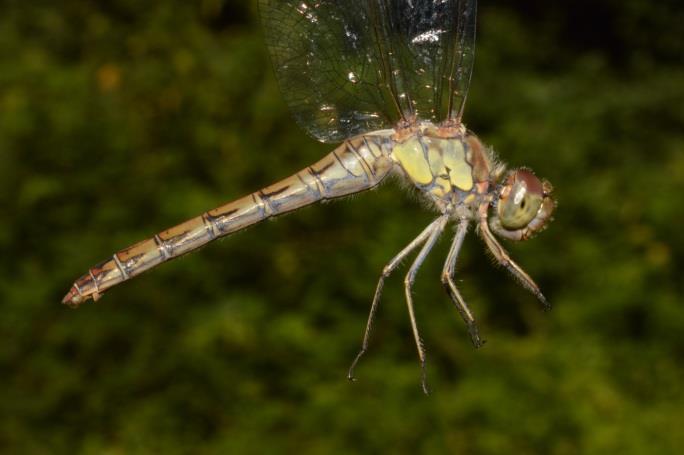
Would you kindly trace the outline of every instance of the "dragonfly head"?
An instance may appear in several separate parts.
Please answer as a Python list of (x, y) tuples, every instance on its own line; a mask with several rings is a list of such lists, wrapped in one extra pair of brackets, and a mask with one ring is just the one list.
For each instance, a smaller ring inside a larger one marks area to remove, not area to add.
[(550, 220), (556, 204), (551, 195), (552, 187), (548, 181), (538, 179), (531, 170), (520, 168), (508, 173), (503, 184), (499, 186), (496, 197), (493, 202), (494, 214), (490, 219), (490, 226), (493, 231), (502, 237), (514, 240), (526, 240), (543, 229)]

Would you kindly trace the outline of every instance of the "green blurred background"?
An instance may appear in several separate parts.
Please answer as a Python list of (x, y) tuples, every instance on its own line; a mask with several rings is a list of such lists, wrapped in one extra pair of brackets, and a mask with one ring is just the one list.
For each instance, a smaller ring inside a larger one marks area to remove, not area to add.
[(58, 303), (75, 278), (118, 249), (303, 168), (331, 149), (306, 137), (289, 116), (270, 69), (253, 1), (87, 2), (3, 1), (0, 14), (0, 446), (3, 453), (480, 453), (607, 454), (681, 453), (684, 443), (684, 315), (682, 270), (684, 266), (684, 10), (680, 1), (610, 0), (561, 2), (481, 0), (476, 63), (465, 121), (511, 165), (528, 165), (554, 183), (559, 204), (555, 222), (537, 239), (508, 248), (540, 285), (556, 309), (543, 314), (537, 301), (488, 259), (478, 238), (469, 236), (459, 266), (459, 281), (488, 345), (476, 352), (438, 280), (449, 242), (443, 239), (423, 268), (416, 286), (417, 315), (427, 349), (431, 397), (420, 392), (420, 373), (403, 298), (402, 271), (388, 280), (370, 351), (358, 367), (356, 384), (346, 381), (346, 370), (357, 351), (377, 278), (385, 263), (434, 217), (395, 183), (357, 197), (313, 207), (253, 228), (162, 267), (109, 292), (103, 300), (72, 311)]

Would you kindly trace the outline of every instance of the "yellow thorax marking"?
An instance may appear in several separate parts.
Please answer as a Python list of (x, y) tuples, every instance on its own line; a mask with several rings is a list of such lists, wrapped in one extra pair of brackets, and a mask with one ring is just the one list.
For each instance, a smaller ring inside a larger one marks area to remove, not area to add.
[[(393, 156), (401, 165), (411, 179), (419, 185), (435, 184), (429, 191), (439, 197), (445, 196), (454, 188), (464, 191), (470, 191), (473, 187), (472, 169), (466, 159), (466, 155), (463, 144), (459, 139), (447, 139), (424, 136), (422, 138), (414, 137), (396, 145), (393, 151)], [(426, 154), (424, 146), (428, 149)]]
[(433, 180), (433, 175), (426, 159), (422, 145), (417, 137), (415, 136), (403, 142), (396, 144), (393, 150), (393, 157), (397, 160), (408, 175), (414, 182), (420, 185), (429, 185)]
[(472, 167), (467, 163), (465, 150), (463, 144), (460, 140), (438, 140), (443, 143), (442, 150), (442, 155), (444, 164), (449, 170), (449, 175), (452, 185), (464, 191), (470, 191), (473, 187)]

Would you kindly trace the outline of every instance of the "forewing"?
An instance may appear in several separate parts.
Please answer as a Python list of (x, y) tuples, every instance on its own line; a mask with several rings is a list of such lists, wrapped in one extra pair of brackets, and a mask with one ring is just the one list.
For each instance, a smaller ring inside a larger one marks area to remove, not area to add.
[(475, 0), (258, 0), (267, 43), (282, 93), (296, 120), (310, 135), (324, 142), (336, 142), (361, 133), (395, 126), (399, 122), (411, 123), (417, 119), (434, 121), (459, 120), (471, 74), (475, 26)]
[(476, 14), (476, 0), (387, 0), (391, 32), (387, 34), (393, 45), (392, 54), (395, 58), (390, 65), (399, 71), (395, 76), (404, 116), (411, 116), (437, 123), (447, 121), (451, 123), (460, 122), (472, 72), (474, 53)]

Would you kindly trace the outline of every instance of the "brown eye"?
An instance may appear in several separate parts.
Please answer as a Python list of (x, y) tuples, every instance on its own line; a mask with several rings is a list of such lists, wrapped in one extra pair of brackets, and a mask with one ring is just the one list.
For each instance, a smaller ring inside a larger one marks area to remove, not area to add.
[(541, 181), (531, 172), (527, 170), (521, 169), (513, 172), (509, 175), (502, 191), (501, 190), (500, 199), (497, 205), (497, 212), (502, 228), (509, 230), (516, 230), (527, 226), (536, 216), (542, 204), (544, 197), (543, 189)]

